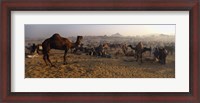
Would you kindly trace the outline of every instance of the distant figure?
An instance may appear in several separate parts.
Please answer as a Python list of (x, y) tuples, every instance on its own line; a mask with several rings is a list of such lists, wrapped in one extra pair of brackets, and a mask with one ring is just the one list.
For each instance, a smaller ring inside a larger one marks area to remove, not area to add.
[(34, 53), (36, 49), (36, 47), (35, 43), (33, 43), (31, 53)]

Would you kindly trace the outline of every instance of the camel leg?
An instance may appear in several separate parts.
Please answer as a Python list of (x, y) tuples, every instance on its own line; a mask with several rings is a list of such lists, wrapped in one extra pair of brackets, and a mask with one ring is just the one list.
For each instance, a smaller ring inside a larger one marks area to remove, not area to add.
[(151, 56), (151, 50), (150, 52), (150, 58)]
[(45, 53), (43, 56), (43, 59), (46, 65), (48, 65), (46, 61), (47, 57), (47, 55)]
[(68, 50), (67, 48), (64, 53), (64, 58), (63, 56), (64, 60), (64, 65), (68, 63), (66, 61), (66, 57)]
[(137, 56), (136, 54), (136, 62), (137, 60), (137, 63), (140, 58), (140, 53), (138, 52), (136, 52)]
[(48, 62), (52, 65), (50, 66), (55, 67), (55, 65), (53, 65), (49, 58), (49, 55), (48, 54), (46, 55)]
[(142, 59), (142, 53), (140, 54), (141, 64), (143, 62)]
[(164, 64), (166, 64), (166, 58), (164, 58), (163, 63)]
[(136, 61), (138, 61), (138, 59), (139, 55), (137, 53), (136, 57)]

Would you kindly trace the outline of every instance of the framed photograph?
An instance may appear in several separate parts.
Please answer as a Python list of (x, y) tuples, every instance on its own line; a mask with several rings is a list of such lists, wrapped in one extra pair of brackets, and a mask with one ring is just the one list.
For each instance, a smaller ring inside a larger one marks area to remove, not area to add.
[(139, 103), (158, 102), (186, 102), (199, 103), (200, 88), (199, 61), (199, 5), (199, 0), (170, 0), (166, 1), (162, 0), (100, 0), (88, 0), (84, 1), (78, 0), (44, 0), (36, 1), (30, 0), (26, 1), (20, 0), (1, 1), (1, 52), (1, 71), (0, 84), (1, 102), (135, 102)]

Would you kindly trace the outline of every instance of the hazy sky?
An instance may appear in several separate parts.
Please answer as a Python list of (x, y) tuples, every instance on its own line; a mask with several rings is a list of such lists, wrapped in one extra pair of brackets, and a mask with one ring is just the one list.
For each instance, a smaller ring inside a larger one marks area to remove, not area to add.
[(146, 35), (159, 34), (175, 35), (175, 25), (104, 25), (80, 24), (29, 24), (25, 25), (25, 38), (46, 38), (51, 37), (54, 33), (58, 33), (62, 36), (65, 37), (81, 35), (86, 36), (94, 36), (107, 35), (109, 36), (116, 33), (119, 33), (124, 36)]

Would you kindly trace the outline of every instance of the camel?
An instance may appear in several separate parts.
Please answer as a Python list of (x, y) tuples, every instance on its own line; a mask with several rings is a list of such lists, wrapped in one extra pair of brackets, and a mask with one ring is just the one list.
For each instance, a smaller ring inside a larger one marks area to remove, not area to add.
[(95, 47), (95, 52), (96, 56), (102, 56), (104, 51), (104, 48), (102, 44), (101, 44), (97, 47)]
[(139, 42), (136, 46), (136, 47), (131, 46), (133, 45), (128, 45), (128, 47), (129, 47), (133, 50), (135, 50), (136, 54), (137, 61), (136, 59), (137, 62), (140, 57), (142, 63), (142, 54), (147, 51), (150, 51), (150, 57), (151, 55), (151, 46), (150, 48), (144, 47), (143, 46), (142, 42)]
[(107, 43), (104, 43), (103, 46), (105, 50), (106, 48), (106, 50), (110, 48), (109, 45), (111, 44)]
[(164, 64), (166, 64), (166, 58), (168, 54), (168, 51), (164, 48), (155, 48), (154, 53), (153, 52), (155, 59), (158, 59), (159, 61), (159, 63)]
[(84, 48), (85, 52), (87, 55), (91, 55), (99, 57), (107, 57), (108, 55), (106, 49), (107, 49), (107, 45), (101, 44), (98, 45), (100, 46), (94, 47)]
[(80, 45), (83, 38), (82, 36), (77, 36), (77, 41), (74, 43), (70, 42), (69, 39), (62, 37), (57, 33), (54, 34), (49, 38), (45, 40), (42, 44), (43, 52), (43, 60), (45, 61), (46, 65), (48, 65), (46, 61), (47, 59), (48, 61), (51, 65), (52, 66), (54, 66), (51, 62), (49, 58), (49, 53), (50, 49), (55, 49), (62, 50), (66, 51), (64, 53), (64, 64), (67, 64), (66, 60), (66, 56), (69, 49), (73, 48), (77, 48)]
[(137, 57), (136, 61), (138, 61), (139, 57), (141, 61), (142, 64), (142, 53), (146, 52), (144, 50), (144, 48), (142, 42), (140, 42), (135, 46), (137, 47), (132, 47), (132, 45), (128, 45), (128, 47), (131, 47), (131, 49), (135, 50), (136, 54), (136, 59)]
[(89, 48), (85, 48), (85, 51), (86, 55), (91, 55), (91, 56), (95, 55), (95, 48), (91, 47)]
[(127, 53), (128, 48), (126, 44), (123, 44), (122, 47), (121, 47), (124, 54), (125, 56)]
[(94, 48), (93, 50), (95, 51), (93, 52), (95, 56), (100, 57), (102, 57), (111, 58), (111, 55), (107, 53), (107, 50), (106, 50), (108, 46), (103, 44), (104, 45), (100, 44), (99, 46)]

